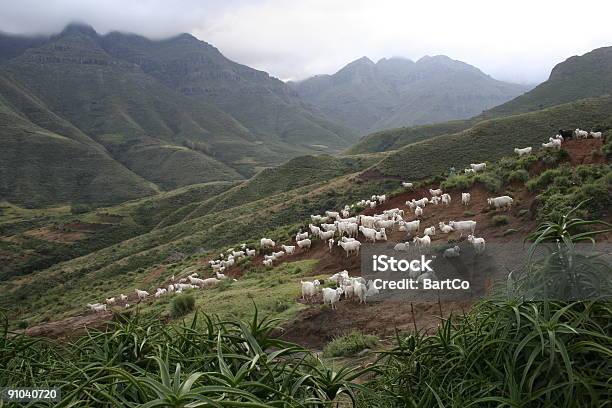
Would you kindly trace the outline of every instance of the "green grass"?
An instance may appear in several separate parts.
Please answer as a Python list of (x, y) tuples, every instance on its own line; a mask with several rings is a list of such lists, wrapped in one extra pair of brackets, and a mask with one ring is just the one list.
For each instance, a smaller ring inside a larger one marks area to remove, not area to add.
[(32, 274), (15, 285), (11, 281), (0, 288), (2, 305), (12, 308), (19, 303), (21, 313), (27, 315), (50, 305), (54, 313), (68, 309), (65, 305), (53, 304), (53, 298), (71, 295), (86, 303), (90, 300), (79, 295), (86, 288), (97, 282), (102, 282), (95, 293), (110, 293), (140, 286), (143, 278), (157, 267), (170, 264), (169, 258), (178, 253), (188, 258), (202, 248), (209, 250), (241, 242), (253, 242), (265, 235), (277, 240), (288, 241), (302, 223), (308, 222), (309, 215), (357, 201), (372, 194), (396, 187), (396, 183), (392, 182), (386, 187), (384, 183), (372, 182), (358, 184), (347, 182), (348, 177), (339, 177), (314, 191), (308, 186), (228, 209), (165, 227), (158, 228), (88, 254), (53, 266), (43, 271)]
[(492, 218), (493, 225), (498, 226), (507, 225), (509, 222), (509, 217), (505, 215), (494, 215)]
[(540, 202), (537, 212), (538, 218), (542, 220), (557, 220), (566, 212), (578, 203), (585, 200), (590, 199), (579, 211), (579, 215), (584, 218), (591, 219), (599, 218), (608, 211), (612, 202), (609, 192), (612, 181), (612, 172), (609, 165), (581, 165), (576, 167), (562, 166), (544, 171), (539, 176), (528, 181), (526, 185), (528, 189), (538, 194)]
[(372, 133), (364, 137), (356, 144), (347, 150), (345, 154), (358, 154), (382, 152), (398, 149), (409, 144), (415, 143), (433, 137), (445, 134), (456, 133), (471, 127), (474, 121), (466, 120), (461, 121), (455, 121), (445, 122), (438, 124), (409, 127), (405, 127)]
[[(259, 266), (249, 268), (244, 276), (235, 282), (226, 281), (214, 289), (206, 290), (191, 290), (186, 293), (195, 298), (197, 306), (206, 312), (224, 317), (250, 318), (253, 311), (253, 303), (257, 305), (258, 309), (270, 316), (282, 318), (290, 318), (303, 309), (303, 305), (294, 301), (301, 295), (300, 288), (300, 280), (306, 277), (313, 278), (312, 271), (318, 261), (305, 260), (294, 262), (286, 263), (270, 269)], [(172, 304), (177, 295), (171, 294), (169, 296), (159, 298), (156, 302), (145, 306), (143, 310), (155, 313), (164, 313), (167, 309), (166, 303)], [(315, 276), (319, 279), (323, 276)]]
[(340, 357), (353, 356), (361, 351), (375, 347), (378, 343), (378, 337), (374, 335), (367, 335), (357, 331), (351, 331), (349, 334), (335, 338), (324, 347), (323, 354), (324, 357)]
[(439, 136), (406, 146), (390, 154), (373, 167), (384, 175), (391, 177), (399, 177), (404, 180), (418, 180), (433, 174), (447, 173), (449, 168), (453, 166), (460, 171), (471, 163), (478, 163), (484, 161), (492, 162), (511, 154), (516, 146), (533, 146), (535, 150), (560, 128), (599, 128), (606, 129), (611, 128), (612, 96), (582, 100), (529, 113), (482, 121), (470, 128), (458, 133)]
[[(158, 226), (162, 221), (166, 222), (185, 206), (212, 198), (237, 184), (232, 182), (214, 182), (190, 186), (138, 200), (131, 201), (117, 206), (101, 208), (82, 214), (68, 216), (66, 207), (32, 210), (24, 209), (7, 203), (3, 205), (0, 217), (0, 235), (12, 238), (0, 242), (0, 247), (10, 251), (12, 258), (0, 265), (0, 277), (13, 276), (26, 274), (49, 267), (57, 263), (78, 257), (115, 244), (119, 242), (150, 231)], [(37, 239), (27, 234), (29, 230), (44, 227), (53, 232), (63, 233), (80, 230), (67, 227), (76, 222), (90, 223), (93, 230), (85, 233), (83, 239), (70, 243)]]
[(59, 206), (68, 203), (112, 204), (153, 194), (158, 190), (155, 186), (118, 163), (90, 138), (63, 119), (56, 116), (33, 95), (26, 91), (14, 81), (0, 73), (0, 132), (3, 136), (0, 142), (0, 184), (4, 186), (0, 192), (2, 199), (23, 207)]
[[(62, 399), (58, 406), (141, 406), (145, 404), (164, 406), (186, 405), (208, 398), (223, 406), (314, 406), (343, 405), (384, 407), (475, 406), (489, 408), (504, 406), (559, 407), (606, 406), (609, 400), (610, 361), (612, 345), (612, 307), (606, 298), (586, 300), (530, 300), (530, 288), (550, 288), (557, 296), (576, 283), (566, 278), (577, 270), (567, 270), (561, 262), (574, 247), (573, 243), (594, 238), (602, 232), (597, 226), (610, 227), (600, 222), (587, 222), (575, 217), (578, 206), (556, 223), (543, 223), (531, 235), (533, 254), (543, 242), (560, 243), (553, 253), (528, 258), (526, 266), (511, 277), (509, 284), (498, 288), (492, 298), (478, 301), (470, 311), (444, 319), (436, 333), (397, 333), (395, 347), (380, 353), (381, 358), (365, 368), (324, 362), (303, 348), (274, 337), (278, 322), (259, 309), (243, 309), (248, 319), (197, 313), (164, 325), (157, 310), (146, 308), (120, 314), (102, 331), (89, 330), (85, 336), (54, 342), (8, 331), (14, 325), (3, 318), (0, 327), (0, 387), (52, 386), (61, 388)], [(244, 279), (252, 289), (259, 278), (267, 295), (286, 283), (270, 284), (276, 279), (308, 272), (308, 261), (266, 270), (252, 269)], [(346, 356), (376, 345), (376, 338), (353, 332), (331, 342), (323, 353), (327, 356)], [(586, 262), (580, 272), (580, 286), (585, 279), (595, 279), (593, 267), (605, 274), (609, 273), (609, 261), (574, 254), (573, 259)], [(202, 311), (215, 306), (196, 298), (196, 303)], [(278, 307), (279, 297), (273, 296), (272, 307)], [(292, 283), (294, 298), (299, 287)], [(212, 294), (214, 290), (194, 292)], [(236, 283), (221, 292), (232, 290)]]
[(239, 205), (263, 199), (278, 194), (306, 186), (312, 186), (313, 189), (335, 178), (363, 170), (375, 163), (381, 157), (374, 155), (366, 155), (348, 156), (339, 158), (327, 155), (314, 156), (310, 155), (297, 157), (278, 167), (263, 170), (248, 181), (230, 190), (213, 200), (203, 202), (189, 214), (189, 218), (193, 218)]
[(172, 299), (170, 303), (170, 316), (173, 318), (178, 318), (184, 316), (195, 309), (195, 299), (193, 295), (186, 293), (182, 294), (175, 295)]

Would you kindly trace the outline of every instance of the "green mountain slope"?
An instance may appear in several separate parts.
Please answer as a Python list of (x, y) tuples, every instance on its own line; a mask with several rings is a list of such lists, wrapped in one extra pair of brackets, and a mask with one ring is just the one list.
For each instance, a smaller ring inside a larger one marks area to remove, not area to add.
[(470, 127), (474, 122), (470, 120), (464, 120), (460, 121), (443, 122), (439, 124), (426, 125), (393, 129), (373, 133), (363, 137), (359, 142), (347, 150), (344, 154), (363, 154), (377, 152), (383, 152), (398, 149), (406, 145), (430, 138), (436, 136), (444, 134), (455, 133)]
[(249, 180), (227, 191), (219, 196), (195, 206), (182, 220), (193, 219), (210, 213), (224, 210), (251, 202), (264, 199), (285, 192), (311, 185), (323, 185), (334, 178), (364, 170), (381, 159), (381, 155), (367, 155), (347, 156), (338, 158), (327, 155), (309, 155), (295, 158), (277, 167), (264, 170)]
[(31, 211), (35, 214), (28, 214), (28, 210), (0, 204), (0, 277), (0, 281), (16, 276), (23, 276), (65, 261), (97, 251), (120, 242), (146, 233), (160, 226), (162, 221), (167, 220), (172, 224), (173, 214), (185, 207), (208, 200), (235, 186), (239, 182), (214, 182), (192, 185), (141, 199), (134, 200), (115, 206), (99, 208), (91, 212), (80, 214), (72, 214), (60, 208), (53, 211)]
[(506, 103), (496, 107), (484, 113), (483, 118), (502, 116), (536, 110), (572, 101), (583, 98), (600, 96), (606, 94), (612, 93), (612, 47), (605, 47), (596, 49), (581, 56), (573, 56), (555, 66), (551, 72), (549, 79), (532, 90)]
[(170, 87), (194, 99), (209, 102), (230, 114), (249, 129), (259, 140), (277, 147), (276, 152), (288, 157), (296, 153), (321, 150), (334, 151), (345, 147), (355, 140), (355, 135), (350, 131), (332, 123), (295, 96), (282, 81), (271, 77), (266, 73), (234, 62), (226, 58), (214, 47), (187, 34), (160, 41), (152, 41), (139, 36), (111, 33), (102, 39), (105, 50), (118, 58), (138, 64), (145, 72)]
[(442, 122), (450, 120), (468, 118), (482, 112), (483, 110), (507, 101), (527, 90), (525, 86), (501, 82), (493, 79), (476, 68), (462, 62), (453, 60), (445, 56), (424, 57), (416, 62), (399, 58), (383, 59), (375, 63), (364, 57), (349, 64), (333, 75), (320, 75), (291, 85), (301, 97), (319, 108), (332, 119), (356, 130), (362, 134), (385, 129)]
[(533, 146), (535, 150), (540, 148), (542, 142), (547, 142), (548, 135), (553, 136), (559, 128), (600, 128), (607, 129), (612, 127), (612, 96), (586, 99), (533, 112), (482, 121), (470, 128), (458, 133), (442, 135), (409, 145), (391, 153), (372, 168), (386, 176), (398, 177), (407, 180), (416, 180), (447, 171), (453, 165), (460, 171), (471, 163), (483, 161), (483, 158), (493, 161), (505, 155), (510, 155), (515, 147)]
[[(98, 36), (82, 27), (70, 27), (43, 46), (29, 49), (19, 56), (8, 61), (3, 67), (5, 72), (40, 98), (48, 108), (106, 147), (110, 153), (124, 165), (145, 178), (165, 188), (172, 188), (189, 183), (242, 178), (240, 174), (219, 159), (231, 161), (228, 157), (214, 158), (215, 151), (222, 151), (226, 142), (249, 146), (248, 132), (232, 118), (212, 107), (193, 101), (172, 91), (144, 73), (133, 64), (115, 59), (98, 46)], [(146, 164), (141, 162), (153, 159), (158, 161)], [(197, 151), (186, 146), (193, 146)]]
[[(297, 158), (279, 168), (261, 173), (254, 179), (213, 195), (183, 200), (175, 205), (180, 208), (174, 212), (167, 212), (168, 205), (148, 207), (142, 205), (147, 199), (134, 203), (142, 217), (160, 207), (166, 217), (146, 225), (156, 227), (121, 242), (20, 278), (7, 281), (0, 291), (0, 300), (7, 304), (18, 302), (26, 314), (51, 307), (59, 313), (66, 308), (50, 306), (50, 299), (57, 295), (68, 296), (79, 304), (85, 304), (91, 297), (90, 282), (100, 282), (95, 289), (98, 298), (130, 287), (151, 286), (150, 276), (157, 277), (156, 271), (172, 267), (178, 255), (185, 257), (203, 252), (223, 250), (225, 246), (255, 241), (263, 236), (285, 240), (311, 215), (332, 208), (337, 208), (375, 193), (397, 189), (398, 178), (414, 180), (428, 178), (445, 172), (450, 165), (464, 166), (473, 161), (492, 160), (512, 154), (512, 147), (530, 145), (536, 147), (560, 126), (591, 126), (609, 131), (612, 127), (612, 96), (582, 100), (538, 111), (480, 122), (470, 129), (451, 135), (443, 135), (407, 146), (397, 151), (375, 155), (336, 159), (325, 156)], [(107, 216), (136, 213), (125, 205), (104, 212)], [(377, 160), (377, 163), (363, 171), (364, 167)]]
[[(44, 108), (38, 100), (0, 74), (0, 197), (5, 200), (29, 206), (47, 205), (57, 203), (80, 202), (106, 204), (122, 201), (153, 194), (157, 191), (156, 187), (113, 160), (104, 149), (77, 129)], [(42, 126), (34, 124), (29, 118), (35, 118)]]

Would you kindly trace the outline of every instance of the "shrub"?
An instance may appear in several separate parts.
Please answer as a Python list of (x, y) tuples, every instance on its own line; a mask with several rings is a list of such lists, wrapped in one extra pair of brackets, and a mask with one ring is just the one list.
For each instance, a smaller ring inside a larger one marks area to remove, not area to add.
[(273, 309), (275, 312), (280, 313), (285, 311), (289, 309), (290, 305), (289, 302), (279, 299), (275, 302)]
[(172, 318), (176, 318), (181, 317), (185, 315), (194, 310), (195, 304), (195, 299), (193, 295), (189, 294), (180, 294), (173, 298), (170, 305), (171, 309), (170, 314)]
[(487, 190), (491, 192), (499, 192), (501, 189), (503, 184), (501, 179), (497, 177), (490, 173), (483, 173), (475, 175), (475, 181), (481, 183), (485, 188)]
[(509, 223), (509, 219), (508, 216), (504, 215), (494, 215), (492, 219), (494, 225), (498, 226), (503, 225), (505, 225)]
[(371, 348), (377, 344), (378, 340), (377, 336), (373, 335), (366, 335), (358, 331), (352, 331), (348, 334), (343, 336), (337, 337), (327, 344), (324, 349), (323, 354), (326, 357), (332, 357), (351, 356), (367, 348)]
[(88, 205), (84, 204), (72, 204), (70, 210), (71, 214), (83, 214), (91, 211), (92, 207)]
[(522, 169), (518, 170), (516, 170), (509, 173), (508, 177), (508, 181), (511, 182), (526, 182), (529, 178), (529, 174), (526, 170)]
[(226, 280), (222, 280), (217, 286), (218, 291), (224, 291), (228, 289), (232, 286), (233, 282), (233, 280), (231, 279), (224, 279)]
[(439, 185), (443, 190), (452, 189), (461, 189), (465, 190), (470, 188), (473, 184), (474, 178), (466, 175), (453, 175), (455, 176), (450, 176), (444, 181)]

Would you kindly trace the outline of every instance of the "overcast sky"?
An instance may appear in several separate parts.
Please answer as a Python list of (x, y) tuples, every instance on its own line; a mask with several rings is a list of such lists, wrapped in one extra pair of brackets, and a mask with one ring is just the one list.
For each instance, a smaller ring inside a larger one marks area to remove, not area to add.
[(263, 70), (282, 79), (301, 79), (315, 74), (332, 73), (347, 63), (365, 55), (375, 61), (384, 57), (401, 56), (415, 60), (425, 55), (444, 54), (476, 66), (497, 79), (533, 83), (545, 80), (554, 65), (570, 56), (582, 54), (596, 47), (612, 45), (612, 1), (516, 0), (511, 1), (473, 0), (366, 1), (354, 0), (95, 0), (0, 0), (0, 31), (25, 34), (58, 32), (66, 23), (73, 21), (88, 22), (101, 34), (114, 30), (128, 31), (157, 38), (188, 32), (220, 49), (226, 56), (238, 62)]

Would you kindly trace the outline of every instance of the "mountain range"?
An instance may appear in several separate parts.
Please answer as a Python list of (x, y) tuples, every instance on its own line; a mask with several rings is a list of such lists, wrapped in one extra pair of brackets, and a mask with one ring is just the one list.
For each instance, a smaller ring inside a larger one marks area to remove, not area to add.
[(402, 58), (382, 59), (375, 63), (366, 57), (354, 61), (332, 75), (321, 75), (290, 84), (300, 97), (316, 106), (330, 118), (364, 135), (376, 131), (393, 128), (444, 122), (451, 120), (468, 118), (479, 114), (484, 110), (506, 102), (528, 90), (528, 86), (497, 81), (471, 65), (440, 55), (434, 57), (426, 56), (415, 62)]
[[(375, 63), (365, 57), (353, 62), (333, 75), (321, 75), (299, 82), (284, 83), (264, 72), (226, 59), (217, 48), (186, 33), (163, 40), (151, 40), (139, 35), (113, 32), (102, 36), (88, 25), (72, 24), (56, 35), (31, 38), (0, 34), (0, 200), (27, 207), (77, 203), (110, 205), (194, 184), (248, 179), (263, 169), (277, 166), (297, 156), (324, 153), (336, 154), (352, 146), (349, 153), (368, 153), (396, 149), (409, 143), (448, 133), (460, 132), (487, 118), (520, 113), (610, 91), (610, 49), (599, 49), (582, 57), (574, 57), (555, 68), (549, 81), (524, 94), (528, 87), (498, 81), (469, 65), (443, 56), (425, 57), (415, 62), (399, 58), (383, 59)], [(425, 125), (380, 131), (358, 140), (359, 136), (375, 129), (387, 129), (414, 123)]]
[(503, 104), (496, 106), (468, 119), (445, 122), (434, 124), (400, 128), (372, 133), (360, 139), (360, 141), (347, 150), (344, 154), (361, 154), (395, 150), (407, 145), (440, 135), (457, 133), (467, 129), (482, 121), (536, 111), (586, 98), (598, 97), (612, 93), (612, 47), (602, 47), (591, 51), (581, 56), (573, 56), (555, 66), (548, 79), (531, 90)]
[(4, 131), (0, 143), (0, 200), (31, 206), (68, 202), (82, 202), (100, 204), (115, 203), (194, 183), (248, 178), (262, 168), (277, 165), (296, 155), (318, 152), (337, 152), (352, 144), (356, 136), (351, 131), (333, 123), (295, 96), (283, 82), (265, 73), (230, 61), (215, 48), (187, 34), (156, 42), (133, 34), (113, 33), (102, 36), (86, 25), (71, 24), (56, 36), (31, 38), (0, 35), (0, 125)]

